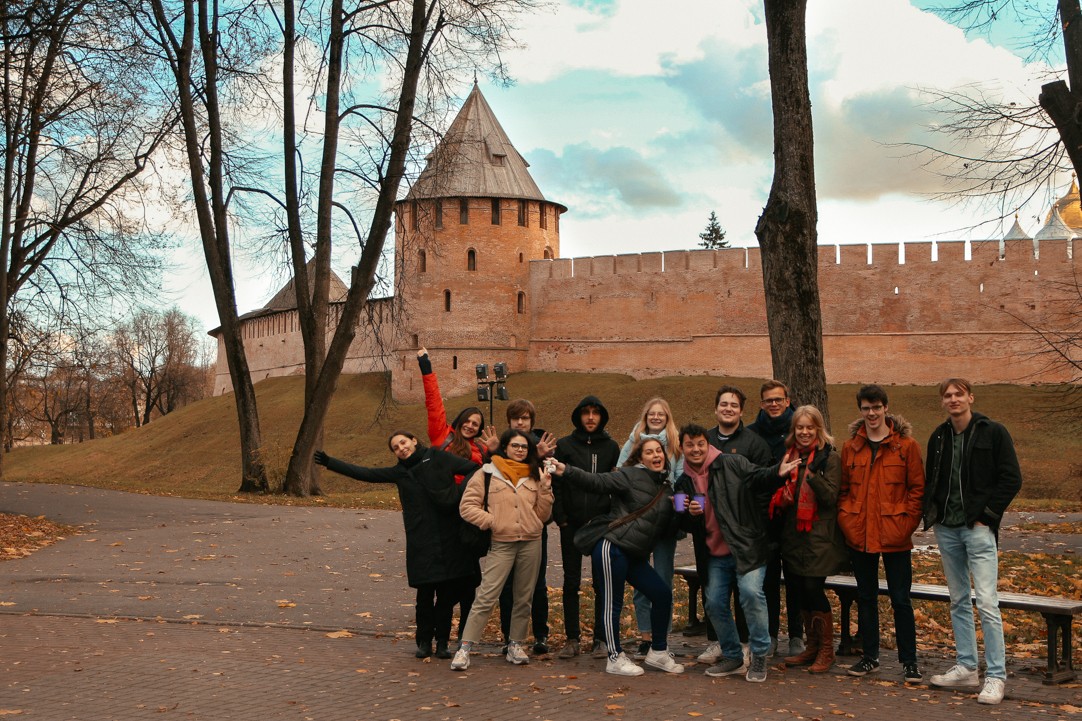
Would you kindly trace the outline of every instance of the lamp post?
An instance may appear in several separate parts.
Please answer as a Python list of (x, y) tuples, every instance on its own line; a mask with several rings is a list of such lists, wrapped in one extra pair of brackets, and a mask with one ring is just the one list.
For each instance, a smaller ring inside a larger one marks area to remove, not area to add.
[(477, 398), (479, 402), (489, 402), (489, 422), (493, 423), (493, 410), (494, 399), (509, 401), (509, 395), (505, 383), (507, 379), (507, 364), (503, 362), (498, 362), (493, 365), (494, 380), (488, 377), (488, 365), (484, 363), (475, 365), (477, 381)]

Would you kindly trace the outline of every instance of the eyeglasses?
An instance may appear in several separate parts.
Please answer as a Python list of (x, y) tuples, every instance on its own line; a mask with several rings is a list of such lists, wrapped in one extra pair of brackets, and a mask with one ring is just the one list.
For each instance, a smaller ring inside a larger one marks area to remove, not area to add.
[(884, 410), (885, 406), (881, 404), (870, 406), (861, 406), (859, 410), (863, 413), (869, 413), (873, 412), (876, 413), (880, 412)]
[(784, 403), (787, 399), (787, 397), (773, 397), (769, 398), (764, 398), (760, 401), (762, 405), (776, 405)]
[(520, 443), (509, 443), (507, 448), (518, 450), (528, 450), (529, 447), (528, 444)]

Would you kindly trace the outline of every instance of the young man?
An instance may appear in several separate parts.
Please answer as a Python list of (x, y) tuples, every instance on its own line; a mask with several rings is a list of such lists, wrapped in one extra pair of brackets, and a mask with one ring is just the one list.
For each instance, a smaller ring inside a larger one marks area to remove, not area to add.
[(736, 386), (725, 385), (717, 391), (715, 401), (715, 416), (719, 425), (710, 429), (707, 436), (709, 443), (724, 453), (733, 453), (743, 456), (756, 465), (768, 465), (772, 462), (770, 448), (760, 436), (745, 429), (742, 420), (742, 415), (746, 399), (745, 394)]
[[(677, 482), (677, 490), (692, 495), (705, 495), (705, 505), (692, 500), (685, 524), (697, 546), (705, 545), (708, 571), (704, 585), (706, 611), (719, 637), (720, 655), (705, 674), (717, 677), (744, 673), (749, 682), (764, 682), (767, 677), (767, 657), (770, 647), (767, 606), (763, 586), (767, 564), (773, 552), (767, 531), (765, 507), (771, 495), (782, 482), (778, 465), (762, 469), (736, 454), (724, 454), (707, 442), (707, 430), (691, 423), (680, 430), (681, 450), (684, 456), (684, 473)], [(739, 600), (748, 623), (751, 660), (746, 666), (730, 603), (731, 589), (739, 585)], [(787, 474), (795, 467), (794, 463), (783, 466)]]
[[(769, 446), (772, 462), (779, 462), (785, 454), (785, 440), (792, 424), (793, 409), (787, 386), (779, 380), (767, 380), (760, 388), (760, 409), (756, 420), (746, 429), (759, 435)], [(780, 554), (781, 517), (769, 523), (768, 528), (777, 550), (768, 565), (764, 588), (767, 598), (772, 645), (777, 656), (777, 639), (780, 628), (782, 560)], [(788, 632), (788, 652), (781, 655), (798, 656), (805, 651), (803, 615), (799, 605), (797, 590), (787, 583), (785, 588)]]
[(842, 469), (837, 518), (846, 540), (858, 591), (858, 627), (863, 646), (861, 659), (847, 670), (850, 676), (863, 676), (879, 669), (879, 645), (878, 568), (881, 555), (890, 596), (899, 658), (905, 683), (918, 683), (923, 679), (917, 663), (915, 621), (910, 595), (912, 580), (912, 534), (920, 524), (925, 481), (923, 464), (918, 443), (911, 435), (911, 426), (903, 417), (889, 413), (887, 393), (879, 385), (865, 385), (856, 394), (860, 418), (849, 426), (850, 436), (841, 450)]
[[(579, 592), (581, 585), (583, 555), (575, 548), (574, 535), (579, 529), (593, 518), (610, 510), (609, 495), (589, 492), (558, 477), (554, 483), (554, 495), (553, 518), (559, 528), (564, 579), (562, 594), (567, 642), (559, 654), (559, 658), (572, 658), (580, 654)], [(619, 457), (620, 447), (605, 430), (609, 417), (608, 411), (596, 396), (585, 396), (573, 411), (571, 417), (575, 431), (557, 441), (555, 455), (557, 461), (594, 474), (612, 471)], [(605, 639), (599, 638), (602, 599), (595, 581), (594, 624), (595, 634), (594, 643), (599, 650)]]
[[(531, 623), (535, 642), (532, 650), (536, 656), (549, 653), (548, 639), (549, 631), (548, 620), (549, 608), (546, 569), (547, 565), (547, 521), (541, 531), (541, 559), (531, 607)], [(555, 438), (551, 433), (535, 428), (536, 408), (528, 399), (518, 399), (509, 403), (505, 411), (509, 429), (532, 433), (538, 444), (538, 455), (543, 458), (551, 455), (555, 445)], [(507, 579), (499, 599), (501, 628), (505, 642), (509, 638), (513, 603), (514, 570)], [(499, 448), (499, 436), (493, 432), (484, 436), (491, 452)]]
[(951, 617), (958, 663), (945, 673), (930, 677), (932, 686), (979, 686), (977, 645), (971, 597), (970, 576), (985, 642), (986, 678), (977, 702), (998, 705), (1004, 696), (1006, 674), (1003, 630), (997, 592), (998, 570), (998, 530), (1004, 513), (1021, 487), (1022, 479), (1013, 441), (1005, 427), (972, 410), (974, 399), (971, 382), (961, 378), (951, 378), (940, 383), (939, 394), (949, 418), (933, 432), (928, 442), (924, 504), (925, 528), (934, 527), (951, 599)]
[[(746, 400), (745, 393), (735, 386), (725, 385), (718, 389), (715, 398), (715, 415), (718, 425), (707, 432), (707, 441), (724, 454), (734, 454), (741, 455), (757, 465), (770, 465), (771, 459), (769, 447), (763, 439), (743, 426), (742, 415)], [(714, 664), (722, 655), (722, 649), (716, 638), (716, 630), (709, 621), (708, 613), (707, 636), (711, 642), (703, 653), (698, 656), (698, 661)], [(737, 584), (732, 585), (737, 627), (741, 641), (746, 645), (749, 637), (747, 623), (743, 613), (743, 604), (739, 603), (739, 590)], [(700, 545), (696, 552), (696, 565), (699, 570), (702, 587), (706, 588), (708, 568)], [(766, 514), (766, 503), (762, 511)]]

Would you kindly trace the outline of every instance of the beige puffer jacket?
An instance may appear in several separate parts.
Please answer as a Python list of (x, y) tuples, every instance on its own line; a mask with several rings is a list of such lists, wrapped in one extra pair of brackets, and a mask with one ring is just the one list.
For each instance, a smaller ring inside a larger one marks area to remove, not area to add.
[[(460, 515), (464, 520), (484, 530), (491, 529), (493, 541), (507, 542), (540, 539), (545, 522), (550, 519), (553, 500), (551, 481), (544, 482), (528, 477), (522, 478), (516, 486), (506, 479), (492, 463), (483, 466), (468, 482), (459, 505)], [(487, 513), (483, 508), (485, 474), (491, 474)]]

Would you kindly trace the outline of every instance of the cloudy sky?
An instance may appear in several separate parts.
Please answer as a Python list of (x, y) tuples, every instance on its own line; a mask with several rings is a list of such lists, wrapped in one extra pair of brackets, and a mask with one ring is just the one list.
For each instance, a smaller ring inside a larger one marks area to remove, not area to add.
[[(753, 228), (769, 192), (772, 170), (772, 123), (761, 0), (670, 0), (660, 12), (657, 0), (557, 0), (551, 8), (525, 20), (518, 36), (526, 47), (505, 57), (515, 84), (507, 89), (481, 81), (481, 89), (546, 196), (569, 207), (561, 222), (562, 256), (694, 248), (711, 211), (715, 211), (733, 246), (755, 245)], [(994, 208), (957, 208), (927, 199), (942, 182), (893, 144), (930, 141), (926, 89), (949, 89), (973, 84), (1021, 102), (1034, 102), (1039, 91), (1038, 65), (1027, 65), (1006, 28), (992, 40), (970, 35), (922, 9), (930, 0), (811, 0), (808, 12), (808, 43), (821, 244), (998, 238), (1006, 229), (996, 224), (965, 230), (999, 212)], [(242, 278), (239, 289), (240, 312), (261, 306), (276, 290), (259, 271)], [(1022, 226), (1034, 234), (1051, 200), (1061, 194), (1070, 177), (1064, 173), (1057, 187), (1043, 189), (1039, 201), (1021, 210)], [(211, 328), (218, 322), (211, 306), (181, 303)], [(186, 281), (183, 295), (195, 296), (203, 281)], [(339, 273), (344, 275), (352, 259), (344, 258)]]

